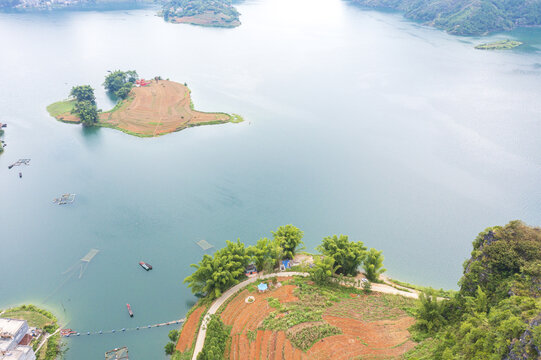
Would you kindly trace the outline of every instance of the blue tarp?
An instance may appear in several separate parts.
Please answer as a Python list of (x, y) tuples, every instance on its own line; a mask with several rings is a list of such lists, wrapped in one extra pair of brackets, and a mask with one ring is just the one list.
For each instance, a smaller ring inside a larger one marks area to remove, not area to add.
[(286, 269), (290, 268), (290, 263), (289, 265), (290, 260), (282, 260), (282, 263)]
[(268, 288), (267, 284), (263, 283), (261, 283), (257, 286), (259, 291), (264, 291), (268, 289)]

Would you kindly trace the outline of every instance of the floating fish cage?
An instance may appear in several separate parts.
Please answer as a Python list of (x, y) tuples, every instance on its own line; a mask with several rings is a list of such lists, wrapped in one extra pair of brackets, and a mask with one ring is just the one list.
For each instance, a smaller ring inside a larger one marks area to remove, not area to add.
[(120, 348), (116, 348), (105, 353), (105, 360), (129, 360), (128, 353), (128, 348), (126, 347), (122, 347)]
[(53, 199), (53, 203), (60, 205), (69, 204), (73, 203), (75, 199), (76, 195), (77, 194), (72, 194), (68, 193), (66, 194), (62, 194), (60, 198), (57, 198)]
[(195, 243), (202, 248), (205, 251), (209, 249), (215, 247), (209, 243), (205, 240), (201, 240)]

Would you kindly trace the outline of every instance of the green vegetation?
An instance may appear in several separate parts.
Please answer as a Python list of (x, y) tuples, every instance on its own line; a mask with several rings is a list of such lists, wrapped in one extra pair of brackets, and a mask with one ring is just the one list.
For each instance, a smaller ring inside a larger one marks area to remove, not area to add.
[(191, 264), (197, 270), (191, 275), (185, 278), (184, 283), (188, 283), (193, 293), (205, 295), (209, 299), (213, 299), (218, 297), (226, 290), (238, 283), (245, 275), (245, 269), (250, 259), (244, 244), (239, 241), (235, 242), (227, 241), (227, 246), (215, 252), (213, 256), (205, 254), (199, 264)]
[(207, 326), (207, 331), (204, 345), (202, 351), (197, 355), (197, 360), (225, 360), (224, 354), (226, 347), (230, 341), (230, 335), (231, 327), (225, 326), (219, 316), (215, 315), (211, 315), (211, 318)]
[(79, 86), (72, 87), (70, 94), (74, 99), (74, 106), (71, 111), (72, 113), (77, 115), (80, 119), (84, 126), (93, 126), (97, 124), (98, 120), (98, 112), (95, 100), (94, 89), (88, 85), (83, 85)]
[(445, 30), (455, 35), (482, 35), (492, 32), (510, 30), (518, 26), (536, 26), (541, 25), (541, 7), (539, 1), (493, 0), (479, 0), (475, 1), (465, 0), (351, 0), (361, 6), (390, 8), (403, 11), (407, 18), (418, 20)]
[(174, 21), (178, 18), (191, 17), (200, 17), (201, 21), (193, 21), (193, 23), (200, 25), (226, 27), (232, 27), (240, 25), (239, 17), (240, 13), (232, 5), (230, 0), (173, 0), (163, 5), (162, 15), (166, 21)]
[(523, 44), (522, 42), (510, 40), (504, 40), (502, 41), (493, 42), (489, 43), (486, 43), (475, 46), (475, 49), (486, 50), (503, 50), (512, 49), (519, 46)]
[(184, 283), (188, 283), (194, 294), (205, 296), (209, 300), (219, 297), (222, 293), (245, 278), (245, 268), (252, 261), (260, 270), (265, 269), (271, 272), (281, 259), (293, 257), (297, 248), (302, 241), (303, 232), (292, 225), (280, 226), (274, 233), (274, 240), (264, 238), (259, 240), (256, 245), (247, 247), (238, 240), (234, 242), (226, 241), (227, 246), (215, 252), (212, 256), (205, 254), (200, 262), (192, 265), (196, 270), (193, 274), (185, 278)]
[[(254, 246), (245, 247), (239, 240), (235, 243), (227, 241), (227, 246), (215, 252), (213, 256), (205, 254), (200, 262), (190, 266), (196, 269), (193, 274), (185, 278), (184, 283), (188, 283), (193, 293), (210, 301), (218, 297), (226, 290), (235, 285), (245, 278), (245, 271), (247, 264), (254, 263), (259, 271), (272, 272), (282, 259), (293, 259), (302, 243), (303, 231), (290, 224), (283, 226), (272, 232), (274, 239), (261, 238)], [(341, 283), (351, 282), (351, 286), (357, 286), (354, 281), (340, 273), (340, 278), (333, 278), (340, 271), (342, 264), (348, 268), (348, 274), (356, 275), (358, 266), (365, 259), (365, 266), (369, 271), (370, 281), (377, 281), (379, 274), (386, 270), (382, 268), (383, 257), (380, 252), (372, 249), (368, 253), (362, 242), (350, 242), (347, 236), (338, 236), (324, 238), (322, 246), (317, 247), (328, 256), (314, 256), (314, 266), (309, 270), (299, 267), (298, 271), (309, 271), (311, 279), (318, 284), (325, 284), (332, 281), (337, 281)]]
[(56, 118), (57, 117), (63, 114), (72, 112), (74, 108), (75, 104), (75, 100), (66, 100), (62, 101), (56, 102), (48, 106), (47, 105), (47, 110), (50, 115)]
[(308, 350), (310, 347), (320, 340), (326, 337), (340, 334), (343, 332), (338, 328), (329, 324), (320, 324), (322, 325), (311, 326), (302, 328), (300, 331), (290, 334), (288, 334), (288, 337), (294, 346), (304, 351)]
[(314, 265), (309, 271), (310, 276), (311, 280), (320, 285), (324, 284), (328, 284), (331, 280), (333, 276), (337, 271), (339, 269), (339, 265), (335, 265), (335, 260), (331, 257), (327, 257), (315, 256), (314, 259)]
[(137, 72), (133, 70), (127, 71), (116, 70), (107, 75), (103, 84), (106, 90), (111, 94), (122, 100), (127, 98), (138, 77)]
[(237, 114), (231, 114), (230, 117), (230, 122), (235, 123), (239, 123), (244, 121), (244, 119), (241, 115)]
[(366, 257), (363, 266), (364, 271), (366, 276), (368, 280), (373, 282), (379, 280), (379, 275), (386, 271), (383, 267), (383, 258), (382, 251), (378, 251), (372, 247), (366, 255)]
[(277, 241), (283, 252), (283, 259), (293, 259), (296, 253), (298, 247), (303, 244), (302, 239), (304, 233), (296, 227), (290, 224), (289, 225), (281, 226), (274, 232), (272, 232), (275, 241)]
[(321, 245), (317, 249), (323, 254), (334, 259), (336, 263), (339, 267), (336, 273), (348, 275), (356, 275), (358, 268), (364, 260), (366, 256), (366, 248), (363, 243), (359, 241), (355, 242), (350, 242), (347, 235), (339, 235), (341, 236), (334, 235), (333, 237), (329, 236), (324, 238)]
[(511, 359), (535, 359), (541, 355), (540, 346), (541, 297), (539, 298), (541, 282), (541, 229), (529, 227), (518, 221), (513, 221), (503, 227), (499, 226), (487, 229), (474, 240), (471, 257), (464, 265), (464, 274), (459, 283), (460, 291), (447, 301), (437, 301), (434, 292), (428, 292), (422, 296), (416, 314), (418, 321), (413, 329), (415, 338), (422, 341), (420, 345), (407, 354), (406, 358), (422, 360), (435, 359), (486, 359), (490, 360)]
[(179, 331), (175, 329), (174, 329), (169, 332), (168, 336), (170, 340), (165, 346), (165, 353), (168, 355), (172, 355), (175, 351), (175, 345), (178, 340), (179, 336)]

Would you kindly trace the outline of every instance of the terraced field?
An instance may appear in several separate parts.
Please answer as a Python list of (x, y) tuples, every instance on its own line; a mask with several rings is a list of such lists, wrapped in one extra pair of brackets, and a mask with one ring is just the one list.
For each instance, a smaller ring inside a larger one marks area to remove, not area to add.
[[(285, 319), (294, 311), (300, 311), (294, 306), (305, 301), (313, 301), (314, 296), (308, 297), (304, 300), (299, 298), (294, 294), (299, 291), (296, 285), (285, 285), (279, 288), (261, 294), (244, 290), (234, 297), (221, 314), (224, 324), (232, 326), (231, 335), (231, 344), (228, 351), (227, 357), (232, 360), (256, 359), (278, 360), (331, 359), (335, 360), (358, 359), (397, 359), (415, 346), (407, 329), (414, 323), (414, 319), (402, 309), (413, 305), (415, 300), (387, 294), (373, 294), (369, 295), (355, 294), (335, 298), (333, 302), (325, 301), (326, 307), (319, 321), (298, 324), (289, 328), (285, 331), (264, 329), (263, 322), (267, 317)], [(315, 343), (306, 351), (296, 348), (290, 340), (292, 336), (307, 327), (326, 326), (336, 329), (341, 334), (317, 338)], [(269, 298), (277, 299), (282, 306), (270, 305)], [(252, 304), (245, 301), (248, 296), (254, 296), (255, 300)]]

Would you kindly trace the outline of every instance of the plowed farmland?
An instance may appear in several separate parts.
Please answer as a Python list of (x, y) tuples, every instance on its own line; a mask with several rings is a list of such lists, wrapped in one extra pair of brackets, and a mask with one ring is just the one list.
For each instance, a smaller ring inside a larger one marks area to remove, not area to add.
[[(407, 329), (415, 322), (403, 309), (413, 305), (414, 300), (399, 297), (394, 295), (380, 294), (365, 295), (356, 293), (353, 297), (348, 293), (341, 290), (336, 294), (327, 288), (322, 294), (318, 294), (316, 285), (303, 284), (303, 289), (298, 288), (299, 283), (287, 285), (261, 293), (245, 290), (239, 293), (227, 306), (221, 315), (224, 324), (232, 326), (228, 358), (234, 360), (254, 359), (285, 360), (324, 359), (397, 359), (415, 346)], [(304, 344), (306, 339), (299, 340), (299, 336), (313, 336), (314, 328), (332, 330), (308, 342), (310, 346), (305, 352), (293, 344)], [(316, 321), (302, 322), (303, 316), (320, 316)], [(244, 300), (249, 296), (254, 296), (255, 301), (249, 304)], [(316, 315), (310, 314), (312, 308)]]

